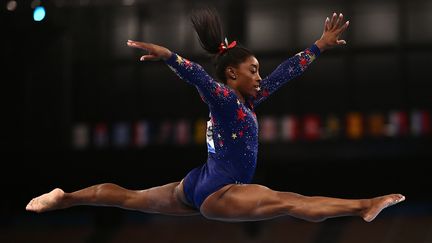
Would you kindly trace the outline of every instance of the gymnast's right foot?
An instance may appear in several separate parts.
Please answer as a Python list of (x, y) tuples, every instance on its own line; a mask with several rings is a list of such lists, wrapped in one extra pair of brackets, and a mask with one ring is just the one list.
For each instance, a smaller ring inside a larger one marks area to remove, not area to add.
[(400, 194), (392, 194), (388, 195), (374, 198), (370, 200), (370, 205), (367, 209), (362, 216), (363, 218), (366, 222), (370, 222), (375, 219), (378, 214), (384, 209), (388, 207), (396, 204), (405, 200), (404, 196)]
[(31, 200), (26, 207), (26, 211), (31, 211), (39, 213), (52, 210), (59, 209), (61, 205), (60, 205), (65, 194), (63, 190), (59, 188), (56, 188), (50, 192), (42, 195)]

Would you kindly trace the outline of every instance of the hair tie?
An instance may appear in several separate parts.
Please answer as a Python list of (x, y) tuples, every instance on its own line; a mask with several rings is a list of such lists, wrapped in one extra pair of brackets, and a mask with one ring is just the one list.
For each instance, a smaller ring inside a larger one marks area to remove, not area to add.
[(225, 41), (220, 43), (219, 50), (219, 54), (222, 54), (228, 50), (233, 48), (238, 44), (236, 43), (238, 42), (234, 41), (229, 44), (228, 45), (228, 41), (226, 37), (225, 40)]

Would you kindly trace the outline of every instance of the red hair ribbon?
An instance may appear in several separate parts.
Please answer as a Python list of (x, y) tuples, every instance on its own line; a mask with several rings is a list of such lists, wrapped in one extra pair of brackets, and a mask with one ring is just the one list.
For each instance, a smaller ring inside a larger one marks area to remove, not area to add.
[(219, 48), (219, 54), (222, 54), (226, 51), (230, 49), (235, 47), (238, 44), (236, 43), (238, 42), (234, 41), (229, 44), (228, 43), (227, 38), (225, 38), (225, 42), (221, 42)]

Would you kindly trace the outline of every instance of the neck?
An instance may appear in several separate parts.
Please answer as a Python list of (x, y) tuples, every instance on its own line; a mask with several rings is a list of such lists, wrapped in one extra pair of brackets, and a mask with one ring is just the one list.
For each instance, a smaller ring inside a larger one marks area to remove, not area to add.
[(240, 101), (240, 102), (245, 103), (245, 98), (241, 93), (236, 87), (235, 84), (234, 85), (232, 81), (231, 83), (229, 79), (227, 82), (227, 85), (235, 92), (237, 96)]
[(234, 89), (235, 92), (237, 96), (240, 101), (240, 102), (245, 103), (245, 99), (243, 95), (237, 90)]

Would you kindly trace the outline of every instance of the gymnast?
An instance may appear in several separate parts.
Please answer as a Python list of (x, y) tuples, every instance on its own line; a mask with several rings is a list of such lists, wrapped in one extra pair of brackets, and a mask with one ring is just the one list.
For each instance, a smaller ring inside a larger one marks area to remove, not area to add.
[(334, 14), (325, 20), (322, 36), (309, 47), (283, 62), (267, 77), (261, 79), (259, 72), (260, 64), (252, 52), (235, 41), (230, 42), (223, 36), (221, 23), (218, 13), (213, 9), (203, 9), (192, 12), (191, 22), (198, 35), (201, 46), (213, 57), (216, 78), (212, 78), (201, 66), (161, 46), (150, 43), (131, 41), (126, 42), (129, 47), (141, 49), (146, 52), (139, 60), (144, 61), (162, 61), (183, 80), (196, 87), (202, 99), (209, 106), (209, 119), (207, 123), (207, 143), (208, 157), (205, 163), (193, 169), (180, 181), (143, 190), (129, 190), (112, 183), (106, 183), (95, 185), (76, 191), (68, 193), (58, 188), (31, 200), (26, 207), (27, 211), (42, 212), (68, 208), (79, 205), (108, 206), (150, 213), (183, 216), (200, 214), (206, 218), (214, 220), (233, 222), (266, 220), (282, 216), (290, 216), (312, 222), (320, 222), (329, 218), (348, 216), (359, 216), (366, 222), (372, 221), (384, 209), (406, 199), (402, 194), (391, 194), (365, 199), (346, 199), (317, 196), (307, 196), (292, 192), (275, 191), (263, 185), (251, 184), (256, 169), (258, 146), (258, 124), (254, 109), (287, 82), (302, 74), (320, 54), (326, 50), (346, 44), (340, 37), (348, 27), (349, 21), (345, 22), (342, 14)]

